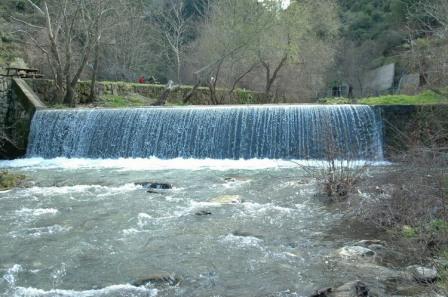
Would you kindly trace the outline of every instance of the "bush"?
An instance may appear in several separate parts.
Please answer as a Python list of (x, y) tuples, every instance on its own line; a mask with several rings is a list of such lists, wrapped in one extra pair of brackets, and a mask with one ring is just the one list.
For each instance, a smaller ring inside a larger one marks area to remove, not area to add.
[(348, 104), (352, 104), (352, 103), (351, 99), (342, 97), (332, 97), (330, 98), (322, 98), (318, 100), (319, 105), (320, 104), (337, 105)]
[(373, 181), (377, 190), (372, 192), (361, 200), (357, 213), (361, 220), (385, 230), (394, 230), (403, 237), (413, 240), (421, 246), (421, 256), (428, 252), (432, 254), (447, 247), (448, 243), (448, 177), (447, 130), (444, 123), (444, 119), (436, 116), (436, 110), (432, 114), (420, 115), (417, 124), (413, 123), (408, 128), (415, 139), (407, 139), (407, 150), (394, 158), (396, 166), (390, 167), (387, 173), (375, 179), (369, 179), (369, 183)]

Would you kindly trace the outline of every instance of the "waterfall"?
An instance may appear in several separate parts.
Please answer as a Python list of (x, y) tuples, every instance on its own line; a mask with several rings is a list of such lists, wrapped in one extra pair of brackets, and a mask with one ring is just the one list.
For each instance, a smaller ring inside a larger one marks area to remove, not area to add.
[(277, 106), (235, 106), (111, 109), (40, 110), (36, 112), (32, 121), (27, 156), (32, 157), (54, 158), (58, 157), (81, 158), (143, 158), (152, 156), (165, 159), (178, 158), (247, 159), (258, 158), (281, 159), (326, 159), (330, 153), (340, 158), (382, 160), (383, 156), (382, 143), (382, 119), (370, 106), (354, 105), (326, 106), (314, 105), (279, 105)]

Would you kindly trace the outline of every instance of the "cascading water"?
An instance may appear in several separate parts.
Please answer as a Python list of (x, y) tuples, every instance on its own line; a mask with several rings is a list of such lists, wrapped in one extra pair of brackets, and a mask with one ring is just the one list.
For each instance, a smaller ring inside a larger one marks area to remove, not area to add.
[(382, 143), (382, 122), (380, 117), (371, 107), (358, 105), (331, 106), (305, 105), (283, 106), (241, 106), (117, 109), (63, 110), (47, 110), (39, 111), (35, 114), (32, 124), (27, 155), (31, 157), (53, 158), (57, 157), (104, 158), (141, 158), (154, 156), (163, 159), (178, 158), (247, 159), (258, 158), (281, 159), (325, 159), (330, 153), (340, 158), (382, 160), (383, 156)]

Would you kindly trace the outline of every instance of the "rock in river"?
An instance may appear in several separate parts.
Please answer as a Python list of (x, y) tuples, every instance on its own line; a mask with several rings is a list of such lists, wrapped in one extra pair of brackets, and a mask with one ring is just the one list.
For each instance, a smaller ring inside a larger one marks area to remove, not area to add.
[(207, 216), (212, 215), (212, 212), (208, 210), (202, 210), (198, 211), (194, 214), (197, 216)]
[(165, 285), (174, 286), (180, 284), (181, 280), (180, 278), (175, 275), (177, 274), (171, 273), (162, 273), (160, 274), (156, 274), (147, 276), (139, 279), (133, 282), (132, 281), (132, 285), (138, 287), (150, 285), (157, 286), (161, 286)]
[(213, 198), (210, 202), (222, 204), (240, 204), (242, 201), (241, 197), (238, 195), (223, 195), (221, 196), (220, 196)]
[(152, 182), (137, 182), (135, 184), (143, 187), (149, 189), (165, 190), (172, 189), (173, 185), (168, 183)]

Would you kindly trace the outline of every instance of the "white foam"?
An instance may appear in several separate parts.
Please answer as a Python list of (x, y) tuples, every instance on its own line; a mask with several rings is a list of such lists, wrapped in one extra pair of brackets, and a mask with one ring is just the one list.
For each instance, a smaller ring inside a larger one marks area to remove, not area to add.
[[(294, 160), (290, 161), (286, 160), (259, 159), (243, 160), (227, 160), (205, 159), (184, 159), (180, 158), (165, 160), (153, 157), (145, 159), (74, 159), (62, 158), (50, 159), (36, 158), (20, 159), (9, 161), (0, 161), (0, 168), (19, 168), (25, 170), (50, 169), (62, 169), (66, 170), (85, 169), (112, 169), (130, 171), (149, 171), (172, 170), (202, 170), (206, 169), (211, 170), (223, 171), (239, 169), (250, 170), (258, 170), (272, 168), (299, 168), (302, 166), (325, 166), (325, 161), (307, 160)], [(381, 165), (386, 165), (386, 162), (378, 162), (358, 161), (349, 163), (353, 166), (357, 166), (366, 164)]]
[(97, 297), (118, 296), (155, 297), (159, 294), (157, 289), (150, 289), (143, 287), (137, 287), (127, 284), (125, 285), (113, 285), (102, 289), (94, 290), (79, 291), (69, 290), (63, 290), (55, 289), (47, 291), (39, 289), (33, 288), (29, 288), (19, 287), (15, 288), (13, 297), (80, 297)]
[(276, 212), (284, 214), (289, 214), (294, 211), (294, 209), (285, 207), (278, 206), (271, 203), (263, 204), (252, 202), (243, 202), (242, 204), (246, 212), (251, 215), (258, 215), (263, 214), (267, 212)]
[(3, 278), (9, 285), (10, 286), (15, 286), (16, 278), (17, 274), (23, 270), (22, 266), (18, 264), (16, 264), (12, 266), (14, 267), (9, 268), (3, 277)]
[(15, 213), (20, 216), (27, 215), (35, 216), (54, 215), (59, 212), (57, 211), (59, 210), (52, 208), (41, 208), (35, 209), (23, 208), (19, 210), (16, 210)]
[(148, 222), (152, 220), (154, 218), (150, 215), (145, 213), (139, 213), (138, 216), (138, 222), (137, 224), (140, 229), (143, 229), (148, 223)]
[(56, 234), (70, 231), (72, 229), (69, 227), (62, 226), (57, 224), (55, 225), (43, 227), (33, 228), (17, 231), (13, 231), (9, 233), (10, 236), (14, 238), (20, 237), (24, 237), (29, 238), (27, 237), (37, 238), (43, 236), (53, 235)]
[(260, 243), (264, 240), (251, 236), (238, 236), (231, 234), (229, 234), (224, 237), (222, 237), (220, 241), (224, 243), (230, 244), (240, 248), (251, 247), (255, 247), (260, 248)]
[(99, 194), (96, 196), (103, 196), (114, 195), (123, 193), (130, 192), (140, 189), (142, 187), (131, 183), (116, 187), (112, 187), (97, 185), (84, 185), (66, 186), (56, 187), (58, 186), (50, 187), (35, 187), (20, 189), (14, 194), (39, 195), (44, 195), (48, 196), (55, 195), (72, 194), (90, 192)]

